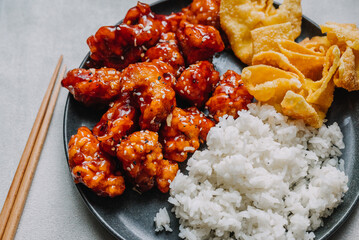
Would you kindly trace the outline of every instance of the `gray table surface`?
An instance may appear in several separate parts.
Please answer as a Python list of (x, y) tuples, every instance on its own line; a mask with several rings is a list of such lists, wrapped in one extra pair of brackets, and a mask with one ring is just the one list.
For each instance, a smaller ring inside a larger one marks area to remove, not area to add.
[[(124, 17), (127, 9), (136, 4), (136, 1), (117, 0), (67, 0), (57, 1), (35, 0), (31, 1), (21, 0), (1, 0), (0, 6), (0, 131), (2, 138), (0, 145), (0, 206), (3, 205), (14, 174), (53, 70), (60, 54), (64, 54), (64, 61), (70, 69), (78, 67), (88, 50), (86, 43), (87, 37), (95, 33), (100, 26), (114, 24)], [(62, 133), (64, 107), (68, 92), (62, 88), (40, 159), (39, 163), (16, 235), (16, 239), (114, 239), (111, 235), (100, 225), (86, 207), (74, 185), (65, 161)], [(303, 14), (320, 24), (330, 21), (356, 23), (359, 27), (359, 0), (345, 0), (341, 1), (331, 0), (322, 1), (318, 0), (302, 0)], [(335, 234), (331, 239), (359, 239), (359, 207), (358, 205), (348, 220)], [(143, 2), (151, 3), (156, 2), (152, 0)]]

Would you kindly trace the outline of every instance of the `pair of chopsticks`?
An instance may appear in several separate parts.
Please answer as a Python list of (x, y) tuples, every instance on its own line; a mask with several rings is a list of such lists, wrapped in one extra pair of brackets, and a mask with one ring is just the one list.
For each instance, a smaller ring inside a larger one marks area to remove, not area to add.
[(13, 239), (15, 235), (17, 228), (26, 200), (41, 152), (42, 147), (46, 137), (47, 131), (51, 121), (52, 116), (60, 90), (61, 82), (66, 70), (66, 65), (62, 70), (59, 78), (60, 80), (56, 82), (62, 64), (63, 56), (61, 55), (58, 62), (47, 89), (39, 110), (25, 147), (11, 185), (0, 215), (0, 239), (3, 240)]

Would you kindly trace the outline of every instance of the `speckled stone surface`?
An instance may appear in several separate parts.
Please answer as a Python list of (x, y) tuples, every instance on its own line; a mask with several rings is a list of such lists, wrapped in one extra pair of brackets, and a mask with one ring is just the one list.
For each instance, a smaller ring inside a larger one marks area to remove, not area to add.
[[(103, 0), (51, 1), (39, 0), (29, 1), (19, 0), (15, 1), (3, 0), (0, 4), (0, 128), (2, 139), (0, 146), (0, 206), (2, 206), (26, 142), (51, 75), (60, 54), (64, 54), (64, 61), (70, 69), (78, 66), (88, 51), (88, 47), (85, 42), (88, 36), (94, 33), (101, 25), (111, 25), (123, 18), (128, 8), (135, 5), (136, 1), (116, 0)], [(62, 136), (63, 113), (67, 92), (62, 88), (45, 144), (17, 233), (16, 239), (114, 239), (111, 235), (102, 227), (87, 209), (70, 178), (65, 159)], [(319, 24), (329, 21), (359, 23), (359, 1), (353, 0), (338, 1), (330, 0), (303, 0), (303, 13)], [(357, 206), (347, 221), (330, 239), (358, 239), (359, 233), (359, 207)], [(156, 1), (143, 1), (151, 4)]]

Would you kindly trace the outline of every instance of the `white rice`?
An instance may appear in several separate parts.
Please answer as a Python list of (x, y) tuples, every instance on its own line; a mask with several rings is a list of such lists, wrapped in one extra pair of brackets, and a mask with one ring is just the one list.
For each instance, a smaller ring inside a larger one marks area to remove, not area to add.
[(335, 207), (340, 204), (342, 196), (347, 190), (347, 176), (338, 169), (343, 169), (343, 160), (339, 159), (341, 153), (340, 149), (344, 148), (343, 137), (339, 127), (336, 123), (328, 127), (324, 126), (319, 129), (308, 127), (301, 121), (290, 121), (272, 107), (267, 105), (249, 104), (249, 110), (239, 112), (239, 118), (235, 120), (231, 117), (223, 119), (214, 127), (210, 131), (207, 138), (208, 149), (196, 152), (188, 162), (188, 175), (179, 172), (170, 186), (170, 195), (169, 202), (174, 205), (173, 210), (180, 223), (180, 237), (186, 239), (311, 239), (315, 237), (313, 231), (322, 225), (322, 218), (330, 215)]
[(155, 231), (157, 232), (165, 230), (166, 231), (172, 232), (172, 230), (170, 227), (170, 219), (167, 211), (165, 207), (163, 209), (162, 207), (156, 215), (154, 219), (156, 227)]

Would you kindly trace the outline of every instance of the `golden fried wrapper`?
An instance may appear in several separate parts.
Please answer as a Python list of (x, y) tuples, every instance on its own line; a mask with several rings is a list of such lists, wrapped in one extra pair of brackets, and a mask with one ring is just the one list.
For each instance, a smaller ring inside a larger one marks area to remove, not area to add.
[(287, 23), (278, 24), (257, 28), (251, 31), (251, 34), (253, 42), (253, 56), (254, 56), (258, 53), (271, 50), (280, 52), (279, 51), (278, 42), (285, 40), (293, 40), (292, 26), (291, 23), (287, 22)]
[(266, 65), (257, 65), (244, 68), (242, 72), (242, 79), (249, 93), (254, 96), (256, 100), (267, 103), (274, 105), (280, 103), (287, 91), (291, 90), (297, 92), (299, 91), (302, 85), (301, 81), (297, 78), (299, 78), (296, 74)]
[(325, 118), (325, 113), (321, 111), (316, 109), (315, 106), (309, 104), (302, 95), (296, 93), (292, 91), (288, 91), (285, 95), (281, 104), (283, 114), (284, 114), (295, 119), (303, 119), (305, 123), (313, 127), (318, 128), (322, 126), (324, 118)]
[(329, 41), (332, 44), (338, 45), (340, 49), (343, 53), (340, 59), (339, 69), (334, 78), (334, 82), (337, 87), (341, 87), (349, 91), (359, 90), (359, 30), (355, 24), (342, 24), (330, 22), (325, 23), (327, 24), (321, 26), (322, 32), (326, 32)]
[(308, 90), (308, 95), (306, 98), (307, 102), (319, 106), (323, 112), (327, 113), (326, 112), (333, 102), (335, 85), (334, 84), (333, 78), (339, 66), (340, 55), (340, 51), (338, 47), (334, 44), (327, 52), (323, 71), (323, 75), (322, 79), (318, 81), (313, 81), (307, 78), (304, 88)]
[(337, 87), (341, 87), (349, 91), (352, 91), (359, 90), (359, 51), (354, 50), (349, 47), (347, 47), (347, 48), (340, 58), (339, 68), (338, 72), (334, 78), (334, 82)]
[(327, 33), (327, 37), (331, 44), (336, 45), (338, 45), (340, 49), (342, 52), (346, 51), (346, 47), (348, 46), (354, 49), (359, 51), (359, 30), (355, 24), (341, 24), (332, 22), (328, 22), (324, 25), (321, 25), (321, 29), (323, 33)]
[(257, 65), (261, 64), (270, 66), (282, 69), (283, 70), (291, 72), (297, 75), (299, 80), (303, 83), (304, 83), (305, 76), (292, 64), (291, 64), (286, 56), (281, 53), (272, 51), (268, 51), (264, 52), (261, 52), (255, 55), (254, 56), (252, 60), (252, 65)]
[(300, 35), (301, 31), (302, 15), (301, 0), (284, 0), (282, 4), (280, 5), (278, 9), (273, 11), (273, 14), (271, 14), (263, 20), (263, 25), (266, 26), (281, 23), (290, 22), (292, 26), (293, 36), (294, 39), (298, 37)]
[(310, 79), (317, 80), (321, 78), (322, 76), (323, 65), (325, 60), (325, 58), (321, 53), (313, 51), (300, 45), (297, 42), (285, 40), (278, 43), (281, 53), (285, 55), (288, 59), (297, 69), (303, 73), (305, 77)]
[[(283, 54), (272, 51), (263, 52), (256, 55), (253, 59), (253, 64), (269, 64), (267, 65), (256, 65), (243, 69), (242, 74), (242, 79), (249, 92), (259, 101), (273, 105), (279, 111), (286, 115), (296, 119), (302, 119), (308, 124), (317, 128), (323, 124), (323, 120), (328, 109), (332, 103), (335, 85), (334, 84), (333, 78), (339, 66), (340, 55), (340, 51), (337, 46), (333, 46), (328, 49), (326, 54), (322, 73), (323, 77), (317, 81), (306, 78), (302, 75), (302, 83), (299, 79), (301, 74), (297, 68), (291, 64), (287, 58)], [(298, 71), (300, 74), (294, 74)]]
[(220, 6), (220, 20), (221, 26), (227, 35), (232, 49), (236, 56), (243, 62), (248, 65), (250, 65), (252, 61), (253, 50), (252, 47), (252, 38), (250, 32), (256, 28), (266, 26), (283, 23), (290, 22), (292, 26), (293, 35), (293, 39), (299, 36), (301, 31), (301, 21), (302, 17), (300, 0), (284, 0), (277, 10), (274, 8), (272, 0), (261, 0), (257, 1), (251, 0), (222, 0)]
[(330, 48), (331, 44), (328, 39), (327, 36), (316, 36), (312, 38), (311, 39), (307, 38), (298, 43), (302, 46), (312, 51), (320, 53), (321, 55), (325, 55), (328, 49)]

